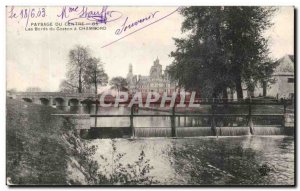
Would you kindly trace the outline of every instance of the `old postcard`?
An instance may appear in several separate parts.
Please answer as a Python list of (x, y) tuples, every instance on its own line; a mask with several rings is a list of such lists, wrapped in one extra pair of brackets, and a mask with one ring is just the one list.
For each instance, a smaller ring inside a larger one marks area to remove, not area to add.
[(94, 186), (113, 185), (172, 186), (176, 185), (245, 186), (295, 186), (295, 129), (294, 114), (295, 102), (294, 7), (288, 6), (185, 6), (171, 7), (53, 6), (6, 6), (6, 181), (8, 186), (47, 185), (87, 185)]

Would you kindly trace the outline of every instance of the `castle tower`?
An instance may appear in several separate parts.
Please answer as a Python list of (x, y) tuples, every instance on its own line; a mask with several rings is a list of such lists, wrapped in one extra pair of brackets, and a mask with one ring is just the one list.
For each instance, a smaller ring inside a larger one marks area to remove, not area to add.
[(153, 79), (157, 79), (161, 77), (162, 77), (162, 66), (163, 65), (159, 64), (159, 60), (157, 56), (157, 59), (154, 61), (154, 65), (151, 67), (150, 72), (150, 77)]
[(133, 74), (131, 73), (133, 73), (133, 69), (131, 68), (133, 68), (131, 63), (130, 65), (129, 63), (129, 73)]
[(132, 69), (133, 70), (132, 64), (129, 64), (129, 70), (127, 76), (127, 82), (130, 86), (131, 83), (132, 85), (133, 75)]
[(159, 65), (159, 61), (158, 56), (154, 62), (154, 65)]

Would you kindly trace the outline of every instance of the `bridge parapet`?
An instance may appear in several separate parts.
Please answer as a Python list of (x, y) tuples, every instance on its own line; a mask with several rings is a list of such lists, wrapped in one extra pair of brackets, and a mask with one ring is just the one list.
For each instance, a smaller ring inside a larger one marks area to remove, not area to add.
[(16, 93), (11, 93), (12, 95), (19, 96), (37, 97), (55, 97), (72, 98), (94, 98), (96, 97), (95, 94), (91, 93), (75, 93), (57, 92), (14, 92)]
[(82, 101), (89, 99), (90, 99), (94, 100), (97, 96), (95, 94), (89, 93), (75, 93), (55, 92), (15, 92), (13, 93), (8, 93), (7, 95), (10, 99), (14, 99), (23, 100), (27, 102), (29, 102), (37, 104), (41, 104), (49, 106), (54, 106), (52, 105), (59, 106), (73, 106), (80, 105)]

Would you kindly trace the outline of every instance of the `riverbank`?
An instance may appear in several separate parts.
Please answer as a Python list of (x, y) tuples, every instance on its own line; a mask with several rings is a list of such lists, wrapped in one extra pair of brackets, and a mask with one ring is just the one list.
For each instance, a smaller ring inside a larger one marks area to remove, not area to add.
[(6, 159), (7, 163), (6, 167), (7, 185), (52, 185), (81, 184), (85, 182), (84, 170), (79, 166), (78, 157), (80, 153), (81, 142), (76, 133), (72, 128), (72, 124), (67, 119), (59, 117), (51, 116), (51, 114), (63, 112), (51, 107), (38, 105), (30, 103), (9, 99), (7, 99), (6, 110)]

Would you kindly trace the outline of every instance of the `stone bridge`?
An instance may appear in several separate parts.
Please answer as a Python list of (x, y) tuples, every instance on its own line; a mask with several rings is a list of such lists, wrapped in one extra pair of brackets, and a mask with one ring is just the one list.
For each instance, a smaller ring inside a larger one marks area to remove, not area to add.
[(7, 93), (7, 97), (10, 99), (14, 99), (21, 100), (28, 102), (50, 106), (78, 106), (82, 105), (86, 101), (95, 100), (96, 97), (95, 94), (89, 93), (74, 93), (54, 92), (15, 92), (13, 93)]

